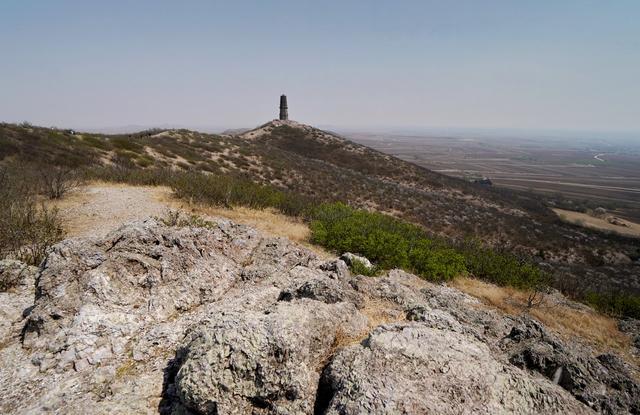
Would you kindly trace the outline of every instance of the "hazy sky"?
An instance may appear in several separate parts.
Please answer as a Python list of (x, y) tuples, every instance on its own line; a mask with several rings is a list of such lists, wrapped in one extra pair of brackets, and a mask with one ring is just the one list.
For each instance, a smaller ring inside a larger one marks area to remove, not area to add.
[(640, 131), (640, 0), (431, 1), (112, 1), (0, 0), (0, 120), (27, 121), (42, 125), (85, 127), (174, 124), (193, 126), (253, 126), (276, 117), (279, 93), (288, 94), (291, 118), (310, 124), (342, 126), (444, 126)]

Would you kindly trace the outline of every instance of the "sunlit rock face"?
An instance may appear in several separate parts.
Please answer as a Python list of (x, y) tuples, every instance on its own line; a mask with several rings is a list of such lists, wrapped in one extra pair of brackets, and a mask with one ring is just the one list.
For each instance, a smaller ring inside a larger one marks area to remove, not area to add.
[(129, 414), (134, 413), (218, 414), (359, 414), (364, 413), (449, 414), (637, 412), (640, 399), (637, 383), (621, 360), (611, 355), (598, 355), (584, 347), (561, 340), (534, 319), (507, 317), (450, 287), (432, 284), (397, 269), (378, 277), (353, 276), (342, 259), (322, 260), (309, 250), (282, 238), (273, 238), (223, 219), (206, 228), (171, 227), (150, 219), (124, 225), (104, 238), (69, 239), (54, 246), (39, 270), (14, 262), (0, 262), (0, 273), (19, 281), (1, 293), (0, 318), (0, 412), (7, 413)]

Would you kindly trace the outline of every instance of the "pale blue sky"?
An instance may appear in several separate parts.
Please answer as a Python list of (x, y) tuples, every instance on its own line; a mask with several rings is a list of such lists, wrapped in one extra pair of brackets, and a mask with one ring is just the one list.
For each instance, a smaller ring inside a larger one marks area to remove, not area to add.
[(279, 93), (289, 95), (291, 118), (310, 124), (362, 127), (397, 126), (441, 126), (640, 131), (640, 0), (430, 1), (59, 1), (1, 0), (0, 9), (0, 120), (27, 121), (43, 125), (86, 127), (175, 124), (191, 126), (252, 126), (276, 117)]

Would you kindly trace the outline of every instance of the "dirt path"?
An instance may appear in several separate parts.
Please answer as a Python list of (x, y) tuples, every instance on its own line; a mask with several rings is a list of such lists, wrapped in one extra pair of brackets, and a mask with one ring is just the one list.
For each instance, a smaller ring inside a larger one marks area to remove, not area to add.
[(224, 217), (239, 223), (251, 226), (269, 235), (286, 237), (295, 242), (301, 243), (313, 250), (322, 257), (327, 258), (332, 256), (320, 248), (309, 243), (310, 232), (307, 225), (296, 219), (268, 210), (256, 210), (240, 207), (231, 209), (189, 204), (174, 197), (169, 187), (134, 186), (123, 184), (99, 183), (91, 183), (72, 192), (60, 200), (53, 203), (60, 211), (68, 237), (80, 237), (103, 236), (119, 227), (126, 222), (151, 216), (164, 217), (169, 210), (179, 210), (187, 214), (194, 214), (207, 218)]
[(63, 199), (54, 203), (60, 210), (68, 236), (72, 237), (81, 236), (103, 236), (126, 222), (150, 216), (163, 216), (171, 206), (167, 203), (172, 191), (166, 187), (131, 186), (114, 184), (92, 184), (80, 188), (71, 193)]

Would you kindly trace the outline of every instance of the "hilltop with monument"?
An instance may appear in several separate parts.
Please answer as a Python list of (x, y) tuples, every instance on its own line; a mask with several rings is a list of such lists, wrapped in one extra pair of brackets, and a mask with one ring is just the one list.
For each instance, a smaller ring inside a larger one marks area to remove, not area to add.
[(280, 96), (279, 119), (284, 121), (288, 120), (288, 111), (287, 98), (284, 94)]

